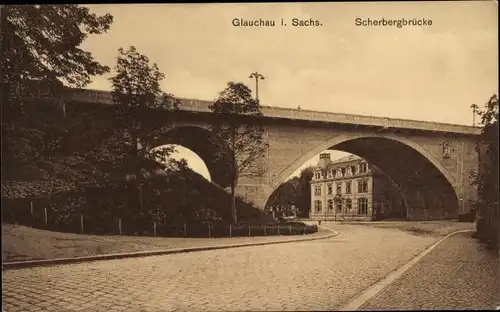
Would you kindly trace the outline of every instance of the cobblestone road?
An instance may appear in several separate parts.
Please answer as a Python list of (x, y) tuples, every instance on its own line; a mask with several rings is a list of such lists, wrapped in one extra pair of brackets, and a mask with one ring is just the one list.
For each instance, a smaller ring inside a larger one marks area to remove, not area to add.
[(331, 225), (342, 234), (336, 237), (324, 240), (230, 249), (128, 259), (103, 261), (50, 267), (3, 271), (3, 303), (5, 312), (24, 311), (161, 311), (181, 310), (185, 311), (286, 310), (333, 310), (378, 280), (405, 263), (436, 241), (438, 237), (413, 235), (396, 229), (380, 229), (355, 225)]
[(487, 251), (471, 237), (471, 233), (461, 233), (450, 237), (438, 246), (414, 266), (406, 272), (397, 280), (386, 288), (359, 309), (364, 310), (388, 310), (421, 309), (425, 310), (436, 309), (450, 310), (459, 309), (469, 309), (473, 310), (490, 309), (500, 305), (500, 269), (498, 255)]

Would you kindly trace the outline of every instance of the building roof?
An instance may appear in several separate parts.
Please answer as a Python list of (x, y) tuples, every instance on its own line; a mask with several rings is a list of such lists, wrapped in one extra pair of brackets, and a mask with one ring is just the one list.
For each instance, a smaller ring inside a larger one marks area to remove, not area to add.
[(332, 164), (338, 164), (346, 162), (355, 161), (353, 160), (358, 160), (362, 159), (362, 158), (356, 155), (350, 155), (345, 157), (332, 161)]

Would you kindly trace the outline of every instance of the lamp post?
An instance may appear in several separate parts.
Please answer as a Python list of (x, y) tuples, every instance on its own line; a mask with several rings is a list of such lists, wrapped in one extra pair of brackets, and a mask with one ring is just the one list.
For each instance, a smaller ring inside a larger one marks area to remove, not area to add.
[(472, 104), (470, 107), (472, 108), (473, 112), (473, 123), (472, 125), (474, 128), (475, 124), (475, 118), (477, 111), (478, 106), (476, 104)]
[[(325, 208), (324, 218), (325, 222), (327, 221), (328, 217), (328, 211), (329, 209), (327, 196), (328, 190), (328, 184), (326, 183), (326, 179), (323, 179), (322, 187), (323, 185), (325, 186), (324, 193), (324, 210)], [(324, 172), (322, 172), (322, 175), (323, 175)], [(323, 176), (324, 177), (326, 178), (326, 176)]]
[(258, 84), (259, 79), (264, 80), (265, 78), (261, 73), (255, 72), (250, 74), (249, 78), (255, 78), (256, 84), (256, 100), (259, 101)]

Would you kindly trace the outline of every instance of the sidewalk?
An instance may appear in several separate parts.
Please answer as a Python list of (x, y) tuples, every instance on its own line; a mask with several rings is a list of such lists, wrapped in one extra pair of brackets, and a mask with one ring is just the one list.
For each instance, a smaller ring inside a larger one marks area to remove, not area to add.
[(362, 306), (359, 310), (401, 310), (410, 309), (414, 310), (453, 309), (493, 309), (500, 305), (500, 286), (499, 259), (498, 255), (486, 250), (479, 242), (471, 237), (471, 233), (460, 233), (448, 238), (406, 272), (397, 280), (385, 288)]

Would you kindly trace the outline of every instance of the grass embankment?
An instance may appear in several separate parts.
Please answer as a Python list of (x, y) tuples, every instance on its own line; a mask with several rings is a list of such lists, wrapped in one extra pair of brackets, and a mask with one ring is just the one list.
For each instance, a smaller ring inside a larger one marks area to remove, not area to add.
[[(2, 224), (2, 261), (6, 262), (64, 258), (120, 253), (161, 250), (195, 247), (256, 242), (266, 242), (278, 240), (285, 241), (299, 239), (303, 237), (302, 235), (254, 237), (212, 238), (175, 238), (153, 237), (124, 236), (116, 235), (110, 236), (88, 235), (47, 231), (18, 225)], [(319, 229), (317, 233), (307, 235), (307, 237), (316, 237), (326, 235), (328, 231)]]

